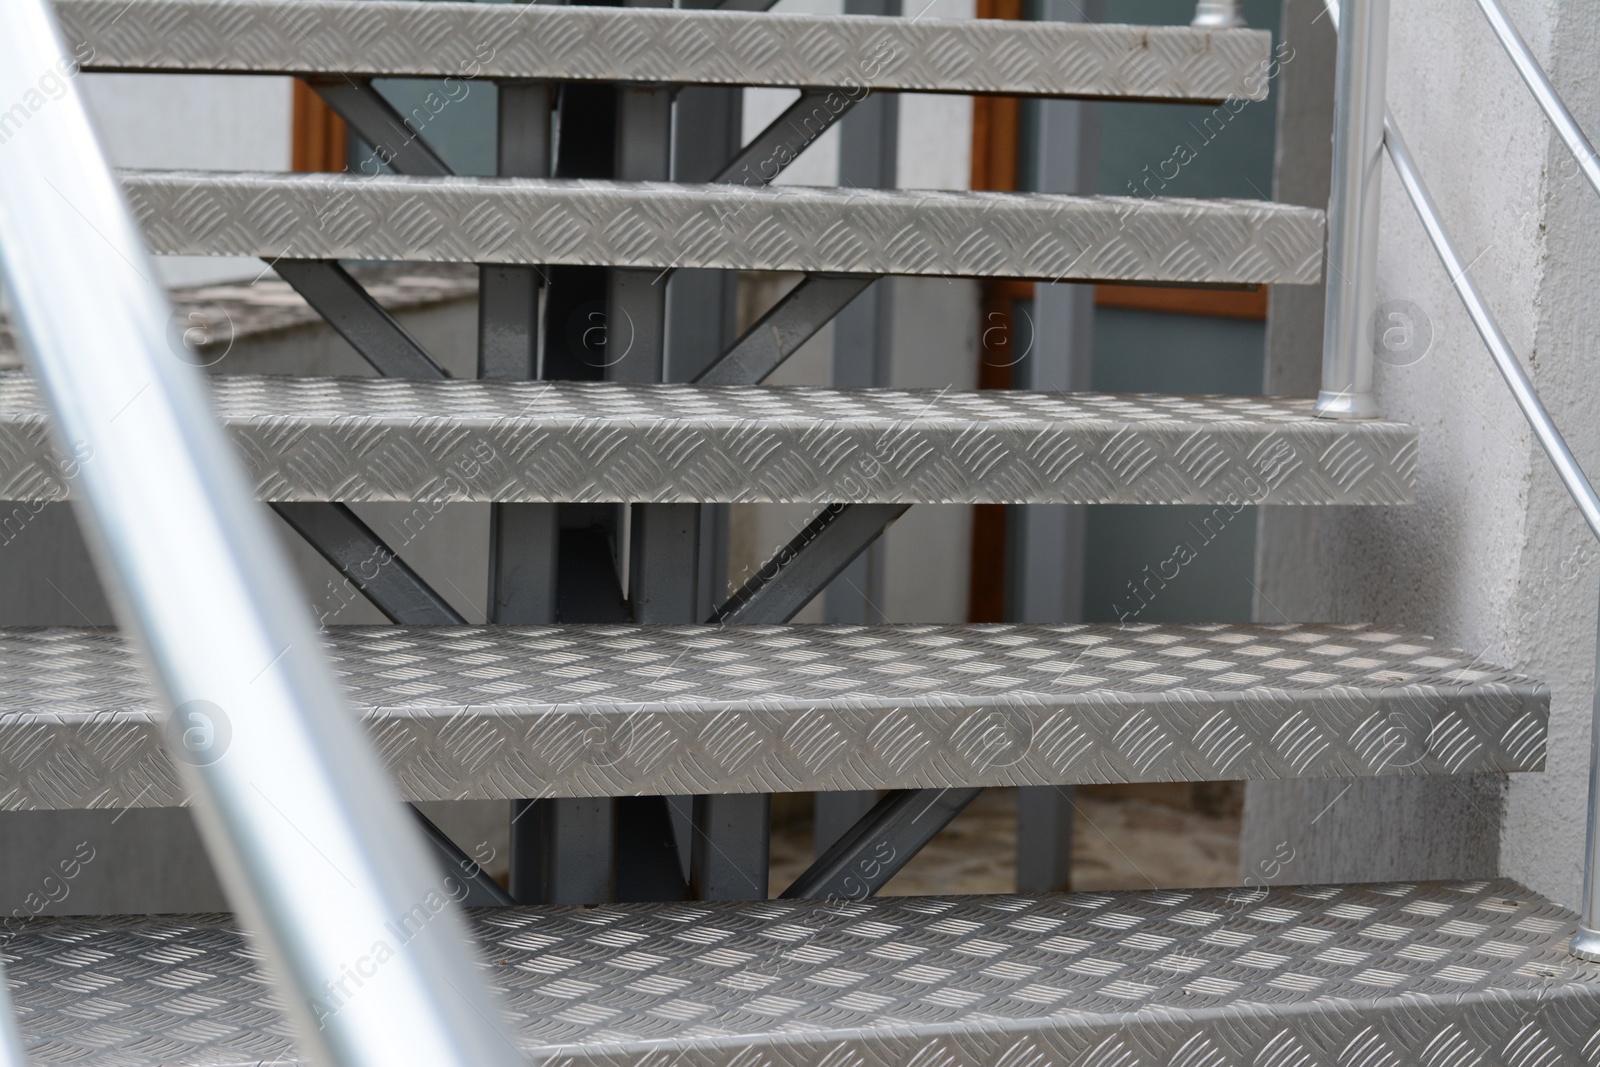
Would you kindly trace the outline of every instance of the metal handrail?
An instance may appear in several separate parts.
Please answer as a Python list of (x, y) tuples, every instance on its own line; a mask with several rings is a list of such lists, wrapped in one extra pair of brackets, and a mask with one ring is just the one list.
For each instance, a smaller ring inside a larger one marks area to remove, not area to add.
[(470, 955), (466, 925), (440, 890), (439, 876), (323, 656), (306, 603), (227, 437), (213, 415), (199, 373), (182, 360), (170, 310), (123, 197), (99, 150), (47, 0), (0, 2), (0, 102), (22, 101), (28, 115), (0, 148), (0, 272), (9, 290), (20, 345), (50, 410), (61, 466), (120, 622), (137, 645), (168, 711), (169, 749), (195, 796), (197, 822), (230, 900), (263, 953), (308, 1054), (321, 1065), (509, 1067), (522, 1061), (499, 1030), (497, 1004)]
[(1498, 0), (1477, 0), (1478, 5), (1527, 86), (1571, 152), (1591, 186), (1600, 194), (1600, 157), (1564, 103), (1547, 76), (1512, 23)]
[[(1505, 337), (1444, 226), (1443, 219), (1424, 182), (1392, 112), (1385, 107), (1384, 144), (1407, 193), (1458, 294), (1518, 406), (1591, 531), (1600, 540), (1600, 497), (1571, 451)], [(1592, 722), (1590, 774), (1587, 809), (1583, 899), (1579, 927), (1571, 942), (1571, 952), (1584, 959), (1600, 961), (1600, 692), (1598, 688)], [(1594, 151), (1495, 0), (1478, 0), (1509, 54), (1594, 184)], [(1339, 0), (1325, 0), (1325, 6), (1336, 29), (1339, 24)]]
[(0, 1067), (27, 1067), (20, 1036), (17, 1030), (16, 1018), (10, 998), (4, 967), (0, 964)]

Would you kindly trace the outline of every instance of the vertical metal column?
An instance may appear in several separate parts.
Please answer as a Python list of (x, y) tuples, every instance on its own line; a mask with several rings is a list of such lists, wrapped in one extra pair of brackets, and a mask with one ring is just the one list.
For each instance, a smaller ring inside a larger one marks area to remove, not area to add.
[[(616, 269), (609, 272), (607, 320), (606, 379), (616, 381), (661, 382), (664, 368), (667, 271)], [(671, 177), (672, 88), (664, 86), (622, 86), (617, 89), (617, 116), (614, 178), (624, 181), (665, 181)], [(626, 0), (624, 7), (672, 7), (672, 0)]]
[(615, 825), (615, 802), (610, 798), (563, 798), (551, 800), (513, 801), (512, 870), (512, 895), (519, 903), (584, 904), (609, 901), (614, 898), (616, 877), (614, 849)]
[[(1074, 505), (1022, 505), (1008, 509), (1006, 614), (1009, 621), (1042, 623), (1071, 622), (1081, 619), (1086, 508)], [(1032, 312), (1031, 349), (1014, 368), (1015, 388), (1046, 392), (1077, 392), (1091, 388), (1094, 290), (1090, 284), (1036, 284)], [(1028, 189), (1040, 192), (1090, 194), (1098, 190), (1098, 130), (1096, 105), (1079, 101), (1041, 99), (1027, 108), (1029, 148), (1024, 180)], [(1067, 889), (1070, 875), (1074, 808), (1072, 787), (1024, 787), (1017, 791), (1018, 821), (1017, 882), (1019, 892), (1049, 892)], [(1038, 15), (1046, 21), (1091, 22), (1099, 15), (1091, 6), (1065, 0), (1045, 0)]]
[(1321, 391), (1315, 404), (1318, 416), (1353, 419), (1377, 417), (1377, 407), (1372, 393), (1375, 352), (1372, 335), (1376, 305), (1376, 272), (1383, 149), (1389, 0), (1345, 0), (1341, 6), (1336, 67), (1333, 166), (1328, 222), (1327, 294)]
[[(1600, 682), (1597, 682), (1591, 722), (1590, 767), (1587, 801), (1582, 903), (1578, 927), (1570, 943), (1571, 953), (1587, 961), (1600, 962)], [(1600, 638), (1597, 638), (1597, 668), (1600, 668)]]
[[(738, 825), (705, 807), (722, 805), (741, 798), (676, 796), (664, 798), (687, 893), (700, 899), (735, 899), (765, 896), (769, 825), (764, 798), (753, 798), (762, 808)], [(735, 336), (738, 281), (737, 271), (682, 269), (673, 271), (667, 293), (668, 309), (665, 381), (692, 382), (729, 347)], [(687, 183), (710, 182), (739, 152), (742, 140), (742, 88), (687, 86), (677, 90), (673, 113), (672, 181)], [(726, 595), (727, 505), (711, 504), (699, 506), (698, 581), (691, 617), (672, 621), (704, 621)], [(750, 870), (729, 869), (707, 861), (722, 856), (746, 858)], [(708, 9), (720, 6), (715, 0), (681, 0), (680, 7)]]
[[(511, 895), (520, 902), (578, 903), (608, 899), (614, 874), (611, 852), (610, 801), (553, 799), (511, 802)], [(488, 617), (491, 622), (506, 624), (548, 624), (556, 621), (557, 507), (551, 504), (492, 504)], [(524, 380), (539, 376), (541, 270), (536, 265), (487, 265), (480, 267), (479, 326), (479, 377)], [(499, 85), (497, 168), (502, 176), (545, 177), (551, 173), (551, 89), (543, 83), (504, 82)]]
[(767, 899), (768, 891), (771, 798), (769, 794), (696, 795), (693, 801), (693, 837), (690, 884), (693, 898), (703, 900)]
[[(893, 279), (880, 279), (833, 319), (832, 382), (836, 388), (860, 388), (889, 385), (893, 335)], [(845, 188), (894, 188), (898, 180), (899, 99), (896, 93), (873, 93), (855, 105), (840, 121), (839, 183)], [(824, 593), (824, 618), (829, 623), (864, 624), (885, 622), (881, 609), (884, 585), (884, 543), (881, 539), (851, 562)], [(814, 824), (815, 855), (821, 856), (879, 800), (875, 791), (841, 791), (816, 794)], [(902, 16), (903, 0), (845, 0), (844, 9), (846, 15)]]
[[(666, 381), (694, 382), (735, 340), (739, 272), (729, 270), (681, 269), (673, 271), (668, 288)], [(742, 88), (709, 86), (686, 86), (679, 89), (674, 100), (672, 181), (697, 184), (714, 180), (739, 153), (742, 141)], [(694, 619), (705, 620), (726, 595), (728, 506), (710, 503), (701, 507), (699, 591)], [(723, 5), (716, 0), (680, 0), (680, 8), (714, 9)]]
[(1241, 0), (1198, 0), (1195, 15), (1190, 25), (1197, 28), (1223, 29), (1228, 28), (1243, 28), (1248, 25), (1241, 11)]
[[(548, 504), (492, 504), (489, 617), (492, 622), (512, 624), (542, 624), (555, 622), (556, 568), (556, 509)], [(537, 265), (500, 264), (480, 266), (478, 375), (482, 378), (525, 380), (539, 377), (540, 298), (542, 275)], [(498, 87), (498, 171), (501, 176), (548, 177), (551, 171), (550, 132), (551, 109), (550, 88), (542, 83), (503, 82)]]
[[(892, 347), (892, 279), (881, 279), (833, 319), (832, 384), (838, 388), (858, 388), (888, 385)], [(893, 188), (897, 185), (899, 110), (897, 93), (873, 93), (855, 105), (840, 121), (839, 185), (848, 188)], [(880, 610), (883, 584), (883, 544), (881, 540), (850, 564), (828, 588), (823, 602), (826, 621), (858, 624), (883, 621)], [(901, 16), (902, 0), (845, 0), (846, 15)]]

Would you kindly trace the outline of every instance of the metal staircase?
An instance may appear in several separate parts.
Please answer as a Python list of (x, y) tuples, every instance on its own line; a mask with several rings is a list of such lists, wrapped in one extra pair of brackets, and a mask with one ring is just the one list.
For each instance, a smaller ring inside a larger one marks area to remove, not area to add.
[[(316, 956), (293, 908), (260, 905), (298, 873), (262, 862), (224, 865), (251, 943), (223, 916), (36, 919), (9, 927), (0, 949), (28, 1062), (106, 1065), (355, 1062), (437, 1062), (400, 1038), (443, 999), (387, 1002), (366, 985), (423, 932), (457, 900), (494, 905), (470, 916), (496, 1006), (445, 1012), (440, 1033), (502, 1033), (511, 1045), (451, 1062), (1026, 1064), (1539, 1064), (1600, 1063), (1600, 968), (1568, 953), (1578, 917), (1509, 882), (874, 900), (872, 895), (985, 786), (1540, 771), (1550, 699), (1543, 685), (1418, 636), (1369, 626), (801, 626), (785, 624), (910, 505), (929, 503), (1406, 505), (1415, 497), (1413, 428), (1360, 415), (1361, 366), (1332, 357), (1323, 399), (777, 388), (759, 383), (880, 275), (1220, 284), (1319, 284), (1324, 260), (1323, 213), (1273, 203), (769, 187), (771, 178), (870, 90), (1207, 101), (1264, 97), (1270, 40), (1204, 5), (1209, 25), (1175, 28), (774, 15), (768, 12), (332, 0), (57, 0), (62, 40), (91, 70), (286, 73), (307, 77), (394, 173), (330, 175), (125, 172), (117, 178), (153, 253), (257, 256), (275, 266), (387, 379), (213, 377), (209, 396), (254, 488), (398, 625), (329, 631), (322, 646), (393, 786), (370, 801), (507, 798), (516, 804), (511, 904), (436, 830), (433, 841), (459, 864), (422, 904), (365, 915), (374, 947)], [(116, 635), (51, 629), (0, 632), (0, 804), (9, 809), (214, 805), (231, 787), (228, 752), (211, 762), (162, 729), (164, 703), (181, 699), (156, 620), (134, 613), (159, 684), (152, 688)], [(468, 626), (344, 505), (366, 501), (495, 503), (492, 625)], [(480, 379), (452, 381), (337, 262), (356, 258), (481, 265)], [(684, 268), (804, 270), (807, 280), (744, 336), (700, 355), (691, 381), (666, 381), (664, 272)], [(499, 178), (457, 177), (370, 85), (389, 75), (494, 79), (501, 87)], [(797, 86), (801, 101), (702, 184), (670, 183), (671, 92), (683, 85)], [(110, 488), (57, 459), (61, 389), (0, 374), (0, 499), (85, 501), (99, 515)], [(739, 591), (709, 614), (696, 606), (699, 504), (809, 502), (818, 517)], [(839, 789), (891, 791), (780, 899), (767, 900), (767, 794)], [(602, 505), (630, 542), (628, 619), (558, 610), (560, 505)], [(554, 267), (605, 267), (606, 308), (630, 343), (586, 381), (560, 380), (541, 356), (539, 304), (572, 278)], [(664, 862), (614, 841), (621, 797), (687, 796), (688, 900), (615, 903), (620, 868)], [(609, 180), (554, 177), (551, 115), (561, 86), (616, 83), (617, 171)], [(420, 849), (371, 866), (416, 888)], [(324, 742), (315, 772), (338, 781), (346, 750)], [(250, 854), (247, 820), (209, 835)], [(234, 749), (264, 735), (241, 722)], [(159, 574), (123, 573), (135, 593)]]

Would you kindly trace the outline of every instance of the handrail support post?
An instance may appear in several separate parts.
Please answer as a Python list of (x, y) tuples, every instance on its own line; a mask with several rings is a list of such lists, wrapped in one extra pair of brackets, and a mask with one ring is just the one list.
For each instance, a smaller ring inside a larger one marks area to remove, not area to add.
[(1195, 28), (1219, 29), (1247, 28), (1247, 23), (1242, 13), (1242, 0), (1197, 0), (1195, 15), (1190, 24)]
[(1351, 419), (1375, 418), (1378, 413), (1373, 393), (1374, 348), (1371, 337), (1376, 306), (1376, 276), (1383, 151), (1389, 0), (1344, 0), (1338, 32), (1332, 176), (1330, 198), (1322, 384), (1315, 408), (1320, 417)]
[[(1570, 943), (1570, 950), (1577, 957), (1594, 962), (1600, 962), (1600, 682), (1597, 683), (1591, 726), (1590, 753), (1590, 769), (1587, 799), (1582, 901), (1579, 925)], [(1600, 643), (1597, 643), (1597, 665), (1600, 665)]]

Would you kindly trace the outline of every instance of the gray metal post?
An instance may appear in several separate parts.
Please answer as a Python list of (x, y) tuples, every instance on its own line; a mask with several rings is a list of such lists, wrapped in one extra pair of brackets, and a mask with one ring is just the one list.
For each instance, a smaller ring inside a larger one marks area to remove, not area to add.
[(1345, 0), (1340, 18), (1336, 67), (1333, 167), (1328, 222), (1327, 292), (1322, 380), (1315, 411), (1324, 418), (1374, 418), (1378, 413), (1372, 390), (1375, 355), (1372, 335), (1376, 305), (1376, 273), (1383, 151), (1389, 0)]
[[(557, 799), (511, 802), (511, 895), (520, 902), (587, 902), (595, 884), (610, 885), (613, 879), (608, 816), (597, 812), (591, 802)], [(488, 619), (500, 624), (549, 624), (556, 620), (557, 508), (551, 504), (492, 504), (490, 522)], [(539, 376), (541, 271), (536, 265), (480, 266), (478, 374), (482, 378), (525, 380)], [(551, 101), (549, 87), (541, 83), (506, 82), (499, 85), (497, 160), (501, 176), (548, 177), (551, 170)]]
[(1247, 27), (1247, 23), (1242, 13), (1240, 0), (1198, 0), (1195, 15), (1190, 25), (1197, 28), (1226, 29)]
[[(837, 388), (859, 388), (889, 385), (893, 337), (893, 280), (880, 279), (833, 318), (832, 383)], [(839, 183), (844, 187), (895, 188), (898, 178), (899, 99), (895, 94), (873, 93), (857, 103), (840, 122)], [(829, 586), (824, 594), (824, 617), (830, 623), (868, 624), (885, 622), (881, 609), (884, 583), (884, 544), (880, 539), (855, 558)], [(875, 791), (819, 792), (815, 798), (814, 833), (816, 856), (824, 855), (838, 837), (878, 802)], [(901, 16), (903, 0), (845, 0), (844, 10), (847, 15)]]
[(615, 802), (610, 798), (564, 798), (559, 800), (513, 801), (512, 854), (536, 857), (536, 862), (513, 862), (510, 893), (519, 902), (535, 901), (556, 904), (587, 904), (613, 900), (616, 880), (614, 849), (615, 827)]
[(768, 893), (771, 794), (696, 795), (693, 802), (693, 835), (690, 882), (693, 896), (701, 900), (767, 899)]
[[(892, 281), (879, 280), (833, 319), (832, 383), (837, 388), (857, 388), (888, 385), (892, 342)], [(859, 102), (840, 120), (839, 185), (862, 188), (893, 188), (897, 185), (899, 111), (897, 94), (875, 92)], [(882, 621), (883, 546), (880, 541), (851, 563), (829, 587), (823, 600), (826, 621), (857, 624)], [(903, 0), (845, 0), (844, 9), (846, 15), (901, 16)]]
[[(1585, 854), (1584, 858), (1582, 908), (1578, 928), (1570, 943), (1571, 953), (1585, 960), (1600, 962), (1600, 685), (1597, 685), (1591, 720), (1590, 767), (1586, 814)], [(1597, 668), (1600, 668), (1600, 639), (1597, 639)]]
[[(1006, 614), (1010, 622), (1075, 622), (1081, 618), (1085, 507), (1072, 505), (1024, 505), (1008, 509)], [(1094, 292), (1091, 285), (1065, 283), (1037, 284), (1032, 309), (1032, 348), (1015, 368), (1015, 388), (1049, 392), (1077, 392), (1091, 388)], [(1041, 100), (1030, 109), (1031, 169), (1025, 180), (1035, 192), (1090, 194), (1098, 190), (1097, 107), (1081, 101)], [(1069, 886), (1074, 809), (1072, 787), (1022, 787), (1017, 791), (1018, 817), (1017, 886), (1020, 892), (1057, 892)], [(1046, 0), (1040, 16), (1051, 21), (1071, 22), (1092, 21), (1098, 13), (1069, 0)]]
[[(610, 272), (606, 324), (606, 379), (616, 381), (658, 382), (664, 377), (667, 276), (665, 271), (616, 269)], [(620, 86), (617, 92), (617, 116), (614, 178), (625, 181), (665, 181), (671, 176), (672, 94), (671, 87)], [(627, 0), (625, 7), (672, 7), (671, 0)]]

